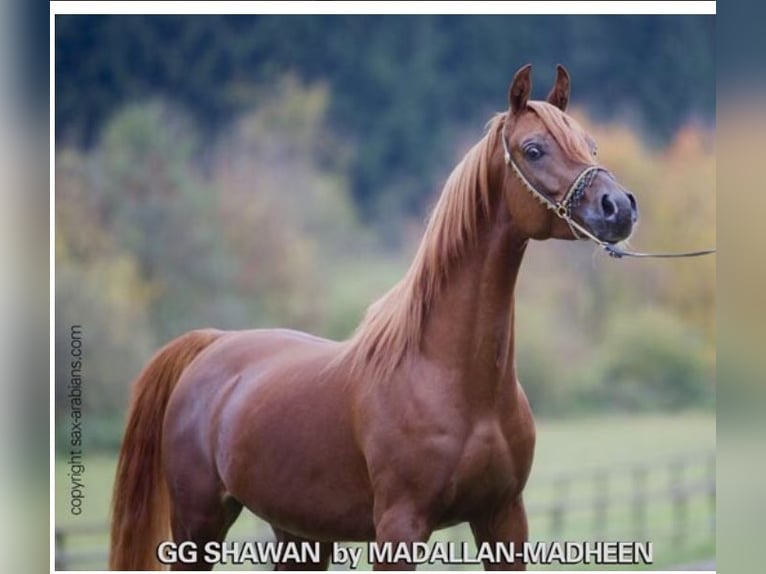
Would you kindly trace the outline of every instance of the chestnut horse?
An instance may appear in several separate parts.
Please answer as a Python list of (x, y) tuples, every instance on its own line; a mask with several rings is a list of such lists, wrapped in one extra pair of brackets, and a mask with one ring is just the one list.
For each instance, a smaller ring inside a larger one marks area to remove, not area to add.
[[(527, 541), (527, 524), (522, 495), (532, 463), (536, 431), (528, 402), (516, 376), (514, 356), (514, 288), (528, 239), (575, 239), (583, 227), (603, 242), (615, 243), (628, 237), (637, 218), (635, 199), (597, 162), (594, 142), (565, 111), (569, 97), (569, 76), (561, 66), (547, 101), (530, 101), (531, 66), (516, 73), (509, 91), (509, 109), (490, 120), (486, 134), (466, 155), (450, 175), (433, 212), (415, 259), (405, 277), (371, 308), (351, 339), (338, 343), (291, 330), (192, 331), (170, 342), (154, 356), (135, 382), (114, 488), (110, 568), (136, 570), (158, 568), (156, 549), (161, 540), (194, 541), (200, 549), (207, 541), (221, 541), (244, 506), (271, 525), (278, 541), (318, 541), (322, 552), (319, 563), (277, 563), (277, 568), (326, 568), (333, 541), (369, 541), (403, 543), (426, 541), (434, 530), (468, 521), (477, 542)], [(174, 563), (173, 569), (211, 569), (202, 559), (196, 564)], [(523, 563), (486, 564), (488, 568), (523, 569)], [(377, 563), (375, 568), (408, 568), (406, 563)]]

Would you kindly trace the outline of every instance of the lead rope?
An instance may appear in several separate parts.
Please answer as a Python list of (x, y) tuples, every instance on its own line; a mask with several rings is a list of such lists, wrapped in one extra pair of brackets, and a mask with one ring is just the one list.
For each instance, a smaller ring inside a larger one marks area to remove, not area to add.
[(595, 178), (598, 171), (606, 171), (602, 167), (594, 165), (586, 167), (575, 179), (560, 202), (556, 202), (546, 195), (536, 189), (513, 160), (508, 148), (504, 131), (501, 135), (503, 144), (505, 163), (513, 169), (514, 173), (528, 191), (544, 205), (567, 223), (574, 236), (578, 239), (590, 239), (607, 252), (613, 258), (631, 257), (640, 258), (668, 258), (695, 257), (715, 253), (715, 248), (684, 252), (662, 253), (648, 253), (626, 250), (601, 240), (572, 217), (570, 207), (571, 200), (585, 190)]

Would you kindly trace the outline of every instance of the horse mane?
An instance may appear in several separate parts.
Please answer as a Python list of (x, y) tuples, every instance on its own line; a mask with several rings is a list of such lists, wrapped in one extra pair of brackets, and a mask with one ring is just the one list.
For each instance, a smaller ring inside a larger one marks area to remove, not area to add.
[[(477, 238), (479, 210), (488, 216), (490, 207), (489, 168), (491, 158), (502, 132), (507, 113), (498, 113), (488, 121), (484, 137), (471, 148), (451, 173), (429, 218), (426, 230), (412, 263), (404, 277), (383, 296), (371, 305), (339, 357), (337, 361), (348, 362), (351, 372), (371, 381), (385, 380), (398, 365), (407, 352), (419, 348), (425, 319), (432, 301), (438, 293), (454, 263)], [(547, 102), (531, 101), (527, 105), (537, 114), (565, 152), (572, 157), (593, 162), (584, 132), (575, 121)]]

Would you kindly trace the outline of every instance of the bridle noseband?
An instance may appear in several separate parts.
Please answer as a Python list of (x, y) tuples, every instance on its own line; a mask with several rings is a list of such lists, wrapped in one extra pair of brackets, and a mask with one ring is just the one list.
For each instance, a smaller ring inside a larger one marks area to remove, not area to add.
[(662, 253), (656, 254), (628, 251), (606, 242), (597, 237), (588, 229), (574, 219), (572, 211), (580, 202), (585, 192), (593, 183), (599, 172), (611, 173), (599, 165), (591, 165), (584, 168), (576, 177), (560, 201), (555, 200), (535, 187), (528, 179), (513, 159), (509, 149), (504, 128), (501, 135), (503, 146), (505, 163), (510, 167), (526, 189), (545, 206), (566, 222), (576, 239), (589, 239), (604, 249), (611, 257), (620, 258), (624, 256), (637, 257), (656, 257), (660, 258), (681, 257), (692, 257), (714, 253), (716, 249), (708, 249), (696, 251), (677, 253)]

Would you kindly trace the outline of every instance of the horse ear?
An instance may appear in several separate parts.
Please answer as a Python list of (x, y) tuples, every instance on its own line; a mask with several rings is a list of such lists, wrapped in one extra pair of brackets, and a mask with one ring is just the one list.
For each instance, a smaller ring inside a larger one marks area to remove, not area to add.
[(527, 64), (516, 72), (509, 90), (509, 107), (512, 114), (515, 114), (525, 109), (531, 92), (531, 64)]
[(560, 109), (561, 111), (565, 111), (568, 105), (570, 90), (570, 77), (568, 72), (565, 67), (559, 64), (557, 67), (557, 71), (555, 83), (547, 97), (546, 101)]

